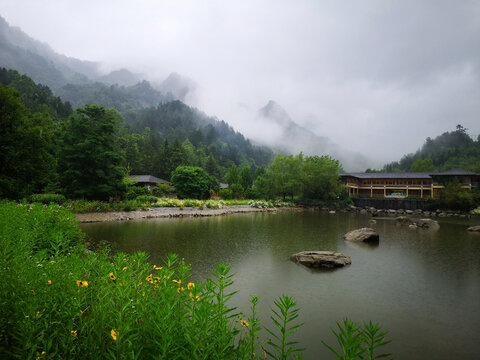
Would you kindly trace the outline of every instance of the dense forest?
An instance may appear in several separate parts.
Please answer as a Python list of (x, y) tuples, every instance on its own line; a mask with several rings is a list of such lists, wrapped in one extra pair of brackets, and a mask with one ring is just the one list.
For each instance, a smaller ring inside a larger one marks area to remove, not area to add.
[[(74, 110), (69, 102), (64, 102), (46, 86), (35, 83), (32, 79), (13, 70), (0, 69), (1, 105), (2, 147), (1, 196), (13, 198), (44, 191), (63, 191), (72, 196), (89, 197), (93, 194), (69, 194), (67, 188), (68, 181), (77, 181), (81, 173), (73, 171), (66, 180), (65, 173), (70, 163), (83, 161), (86, 174), (90, 174), (88, 182), (93, 183), (106, 174), (99, 174), (94, 165), (107, 161), (115, 168), (122, 169), (133, 174), (149, 174), (167, 179), (179, 165), (201, 166), (211, 175), (222, 181), (227, 170), (234, 164), (251, 168), (253, 173), (256, 167), (269, 164), (273, 159), (273, 152), (268, 148), (255, 146), (225, 123), (209, 117), (179, 101), (165, 102), (153, 107), (124, 110), (122, 115), (115, 110), (95, 105)], [(81, 128), (79, 119), (90, 121), (91, 127)], [(101, 143), (109, 142), (109, 148), (99, 148), (92, 145)], [(107, 92), (109, 99), (115, 99), (118, 92)], [(113, 171), (114, 176), (118, 177), (121, 172)], [(112, 105), (119, 103), (113, 100)], [(116, 191), (105, 191), (112, 194)]]
[[(457, 125), (455, 131), (446, 132), (433, 139), (427, 138), (423, 146), (413, 154), (404, 155), (401, 160), (390, 163), (384, 166), (382, 172), (396, 172), (407, 171), (415, 172), (444, 171), (456, 168), (460, 168), (480, 173), (480, 136), (475, 140), (470, 137), (467, 133), (467, 129), (461, 125)], [(374, 171), (369, 169), (366, 171)]]

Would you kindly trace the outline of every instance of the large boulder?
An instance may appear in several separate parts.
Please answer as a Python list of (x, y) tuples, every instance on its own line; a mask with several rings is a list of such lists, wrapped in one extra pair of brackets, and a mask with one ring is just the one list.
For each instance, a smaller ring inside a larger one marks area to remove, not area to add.
[(379, 242), (379, 235), (374, 229), (370, 228), (360, 228), (362, 229), (357, 229), (349, 232), (344, 235), (345, 240), (349, 241), (358, 242), (375, 243)]
[(330, 251), (304, 251), (291, 255), (290, 260), (296, 263), (299, 263), (310, 268), (336, 268), (351, 264), (351, 260), (350, 257), (344, 254)]
[(466, 230), (470, 231), (475, 232), (480, 232), (480, 226), (471, 226), (473, 227), (470, 227)]
[(415, 225), (418, 227), (428, 229), (438, 229), (439, 227), (439, 225), (437, 221), (430, 219), (426, 218), (424, 219), (420, 219), (415, 221)]

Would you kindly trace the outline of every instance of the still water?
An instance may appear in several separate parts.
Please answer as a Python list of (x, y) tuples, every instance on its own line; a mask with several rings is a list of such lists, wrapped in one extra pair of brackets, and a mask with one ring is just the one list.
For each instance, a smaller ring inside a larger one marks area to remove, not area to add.
[[(275, 298), (283, 294), (294, 296), (301, 308), (301, 321), (306, 324), (297, 333), (307, 359), (329, 359), (334, 358), (322, 344), (321, 339), (332, 345), (335, 340), (329, 329), (346, 316), (353, 320), (379, 322), (389, 332), (388, 337), (394, 341), (386, 349), (398, 359), (480, 359), (480, 234), (467, 232), (466, 227), (476, 224), (473, 220), (446, 218), (440, 221), (440, 229), (435, 231), (396, 226), (394, 221), (380, 218), (375, 226), (380, 236), (379, 246), (346, 243), (343, 239), (344, 232), (368, 225), (369, 216), (347, 213), (281, 212), (276, 214), (254, 213), (204, 218), (153, 219), (137, 221), (83, 224), (82, 229), (96, 241), (107, 240), (116, 250), (129, 253), (140, 250), (149, 253), (153, 263), (160, 263), (167, 253), (175, 252), (192, 266), (192, 278), (196, 281), (207, 278), (217, 262), (229, 263), (235, 276), (234, 288), (240, 290), (233, 303), (242, 311), (247, 312), (250, 295), (260, 296), (260, 318), (269, 326), (269, 310)], [(342, 252), (352, 257), (352, 265), (333, 271), (314, 272), (289, 261), (290, 255), (303, 250), (328, 250)]]

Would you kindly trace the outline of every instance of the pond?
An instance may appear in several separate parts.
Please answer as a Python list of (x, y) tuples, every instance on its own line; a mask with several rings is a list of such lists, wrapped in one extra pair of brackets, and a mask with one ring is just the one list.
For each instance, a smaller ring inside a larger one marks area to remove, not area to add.
[[(107, 240), (116, 250), (129, 253), (140, 250), (149, 253), (152, 263), (160, 263), (167, 253), (176, 253), (192, 266), (192, 277), (195, 281), (206, 279), (217, 262), (229, 263), (235, 276), (234, 288), (241, 291), (234, 299), (234, 304), (242, 311), (248, 311), (250, 295), (260, 296), (260, 317), (267, 326), (271, 324), (269, 318), (274, 299), (284, 293), (293, 296), (301, 308), (301, 321), (306, 324), (297, 333), (302, 346), (306, 348), (305, 359), (334, 358), (322, 344), (321, 339), (332, 345), (336, 341), (330, 331), (337, 321), (347, 317), (355, 321), (372, 321), (382, 324), (392, 342), (387, 349), (397, 359), (479, 359), (480, 348), (480, 234), (466, 232), (466, 228), (474, 224), (473, 220), (454, 218), (442, 218), (439, 230), (412, 229), (396, 225), (392, 219), (378, 219), (375, 226), (380, 236), (379, 246), (366, 246), (344, 242), (343, 236), (348, 230), (368, 226), (369, 216), (350, 213), (288, 212), (274, 213), (255, 213), (203, 218), (151, 219), (138, 221), (82, 224), (83, 230), (96, 241)], [(314, 272), (289, 261), (290, 255), (303, 250), (328, 250), (342, 252), (352, 257), (352, 265), (332, 271)]]

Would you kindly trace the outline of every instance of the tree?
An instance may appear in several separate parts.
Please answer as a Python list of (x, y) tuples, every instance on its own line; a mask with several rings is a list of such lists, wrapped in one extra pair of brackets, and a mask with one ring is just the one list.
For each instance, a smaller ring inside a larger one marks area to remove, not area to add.
[(343, 188), (339, 180), (339, 162), (327, 156), (311, 156), (305, 158), (303, 165), (304, 190), (303, 197), (310, 199), (314, 199), (326, 201), (331, 201), (337, 199), (342, 194)]
[(212, 187), (212, 179), (205, 170), (199, 167), (183, 166), (178, 166), (171, 176), (171, 181), (175, 187), (177, 196), (182, 199), (188, 198), (203, 199), (210, 197), (209, 192)]
[(55, 175), (55, 160), (52, 154), (53, 150), (52, 142), (53, 132), (53, 123), (49, 115), (41, 114), (30, 114), (20, 99), (16, 90), (6, 88), (0, 84), (0, 128), (2, 132), (0, 139), (0, 192), (1, 198), (18, 198), (36, 192), (40, 192)]
[(116, 134), (119, 115), (115, 110), (102, 108), (96, 105), (89, 105), (77, 110), (64, 125), (60, 146), (59, 163), (60, 183), (66, 195), (73, 198), (101, 199), (105, 200), (112, 196), (119, 196), (126, 190), (123, 181), (124, 172), (121, 166), (123, 154), (117, 146), (117, 138)]
[(237, 166), (234, 163), (230, 168), (225, 176), (225, 178), (227, 182), (229, 185), (230, 186), (234, 184), (240, 183), (240, 175), (239, 175)]
[(239, 176), (240, 178), (240, 183), (242, 186), (244, 190), (245, 190), (251, 187), (253, 183), (252, 175), (251, 170), (250, 168), (245, 166), (241, 168)]
[(410, 171), (413, 172), (431, 172), (435, 171), (435, 167), (434, 166), (431, 158), (427, 158), (423, 159), (419, 159), (415, 160), (411, 166)]

